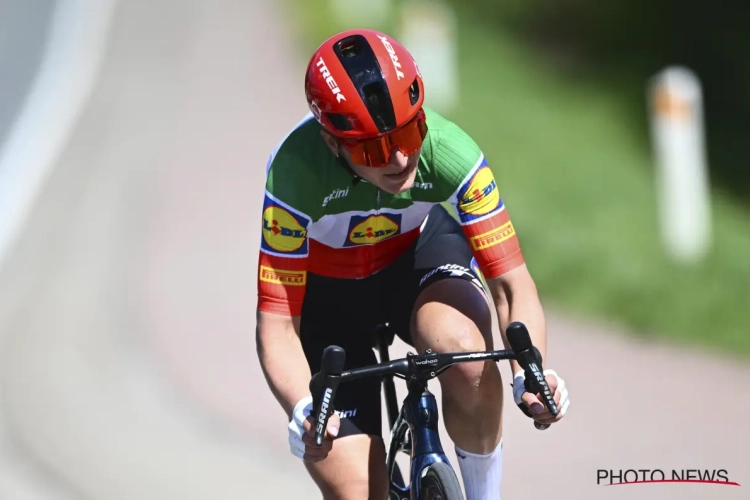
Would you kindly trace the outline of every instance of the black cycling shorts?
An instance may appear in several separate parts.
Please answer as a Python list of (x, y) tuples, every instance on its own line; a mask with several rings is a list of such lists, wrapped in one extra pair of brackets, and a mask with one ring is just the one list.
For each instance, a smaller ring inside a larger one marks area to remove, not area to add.
[[(372, 341), (372, 332), (378, 324), (387, 323), (405, 343), (411, 345), (409, 326), (413, 308), (419, 293), (432, 282), (448, 278), (468, 279), (481, 287), (481, 282), (475, 270), (476, 263), (460, 225), (442, 206), (436, 205), (430, 212), (426, 223), (417, 241), (402, 255), (386, 268), (364, 279), (336, 279), (308, 273), (308, 282), (301, 317), (301, 340), (312, 374), (319, 372), (323, 349), (330, 345), (338, 345), (346, 350), (345, 370), (377, 363)], [(378, 377), (348, 382), (340, 386), (337, 392), (335, 406), (341, 418), (339, 437), (356, 434), (382, 435), (380, 384)]]

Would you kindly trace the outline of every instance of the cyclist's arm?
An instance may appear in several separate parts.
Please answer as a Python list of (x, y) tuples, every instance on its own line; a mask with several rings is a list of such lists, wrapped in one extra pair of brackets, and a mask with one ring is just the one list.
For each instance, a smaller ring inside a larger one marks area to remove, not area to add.
[[(494, 278), (486, 279), (489, 290), (493, 297), (498, 316), (500, 330), (505, 348), (510, 348), (505, 333), (507, 326), (514, 321), (521, 321), (527, 326), (534, 346), (538, 348), (546, 362), (547, 344), (546, 325), (544, 311), (533, 279), (526, 265), (523, 264)], [(511, 365), (514, 375), (521, 369), (516, 361), (511, 360)]]
[[(533, 343), (539, 350), (545, 362), (547, 339), (544, 313), (535, 283), (527, 267), (513, 226), (503, 202), (498, 198), (497, 213), (475, 223), (458, 209), (464, 233), (468, 240), (475, 258), (485, 278), (489, 290), (493, 298), (498, 318), (498, 324), (505, 348), (510, 348), (505, 332), (509, 324), (514, 321), (523, 322), (527, 327)], [(521, 369), (516, 360), (509, 360), (514, 375)]]
[(278, 189), (272, 194), (268, 183), (263, 209), (261, 245), (258, 262), (258, 292), (256, 345), (259, 361), (269, 387), (290, 419), (295, 405), (304, 397), (309, 395), (308, 387), (311, 375), (300, 340), (300, 317), (307, 284), (308, 240), (307, 234), (313, 219), (301, 210), (292, 207), (288, 202), (299, 199), (294, 195), (293, 188)]
[(299, 336), (300, 326), (300, 316), (289, 316), (263, 311), (257, 311), (256, 345), (259, 361), (268, 385), (290, 420), (295, 404), (310, 393), (308, 388), (311, 376), (308, 364), (303, 351)]
[[(463, 133), (453, 131), (460, 139), (442, 147), (451, 150), (450, 158), (456, 169), (467, 173), (460, 182), (460, 187), (448, 201), (453, 205), (473, 254), (486, 280), (497, 310), (500, 330), (505, 347), (510, 348), (504, 331), (512, 321), (520, 321), (527, 325), (534, 345), (538, 347), (542, 355), (546, 360), (546, 328), (544, 314), (535, 284), (526, 265), (516, 233), (500, 194), (493, 174), (485, 157), (473, 141)], [(514, 374), (521, 368), (513, 359), (511, 365)]]

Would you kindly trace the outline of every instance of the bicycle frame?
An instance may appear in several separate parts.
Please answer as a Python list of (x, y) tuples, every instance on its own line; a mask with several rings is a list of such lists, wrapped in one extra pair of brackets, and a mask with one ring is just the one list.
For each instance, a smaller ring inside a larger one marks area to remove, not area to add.
[[(391, 433), (389, 448), (386, 459), (389, 482), (389, 495), (396, 495), (399, 500), (407, 500), (420, 497), (420, 476), (423, 469), (436, 462), (444, 462), (451, 465), (443, 450), (439, 435), (438, 421), (439, 415), (436, 399), (428, 390), (426, 381), (418, 380), (407, 380), (408, 393), (400, 412), (392, 375), (385, 375), (383, 379), (386, 407)], [(410, 454), (410, 485), (405, 487), (398, 465), (395, 463), (396, 455), (400, 450)], [(378, 335), (377, 346), (381, 362), (390, 361), (388, 349), (389, 344), (383, 335)], [(411, 440), (407, 440), (406, 431), (410, 432)]]

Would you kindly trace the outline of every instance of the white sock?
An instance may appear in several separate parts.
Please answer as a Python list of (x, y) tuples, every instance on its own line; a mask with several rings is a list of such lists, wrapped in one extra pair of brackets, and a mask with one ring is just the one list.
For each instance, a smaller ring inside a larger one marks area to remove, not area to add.
[(488, 455), (480, 455), (464, 451), (454, 445), (458, 460), (460, 470), (463, 478), (466, 500), (501, 500), (502, 466), (502, 449), (503, 443), (502, 438), (496, 449)]

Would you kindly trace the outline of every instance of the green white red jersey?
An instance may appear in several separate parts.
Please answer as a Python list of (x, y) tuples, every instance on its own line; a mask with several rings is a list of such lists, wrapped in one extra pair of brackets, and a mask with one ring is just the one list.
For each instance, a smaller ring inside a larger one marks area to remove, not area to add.
[(477, 263), (485, 278), (493, 278), (523, 264), (524, 260), (515, 231), (487, 160), (475, 141), (456, 124), (425, 107), (428, 132), (421, 149), (415, 182), (408, 191), (394, 196), (382, 191), (372, 184), (353, 176), (327, 146), (320, 134), (322, 128), (310, 112), (274, 149), (268, 161), (262, 219), (262, 233), (258, 272), (259, 310), (294, 316), (300, 315), (305, 294), (308, 272), (332, 278), (359, 279), (374, 274), (391, 263), (415, 242), (430, 210), (435, 204), (446, 203), (454, 209)]

